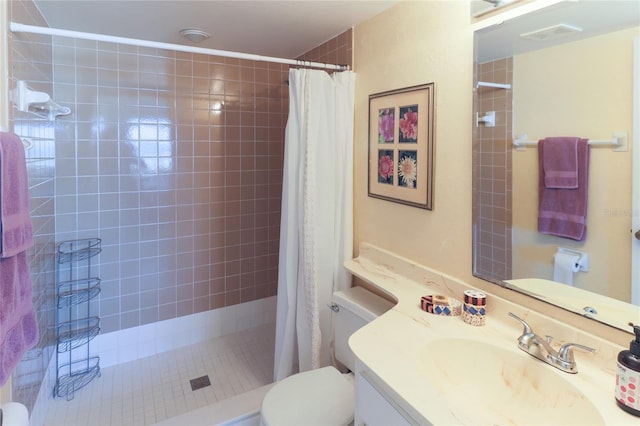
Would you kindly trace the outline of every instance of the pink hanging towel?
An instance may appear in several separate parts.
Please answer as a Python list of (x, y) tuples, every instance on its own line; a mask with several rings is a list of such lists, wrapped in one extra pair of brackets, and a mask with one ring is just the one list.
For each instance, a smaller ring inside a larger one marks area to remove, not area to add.
[(545, 138), (544, 143), (543, 163), (546, 188), (556, 188), (573, 189), (578, 188), (578, 144), (579, 138), (575, 137), (557, 137), (555, 138)]
[(1, 235), (0, 260), (0, 387), (4, 384), (26, 351), (37, 344), (39, 336), (37, 323), (32, 302), (32, 284), (25, 250), (33, 244), (31, 220), (29, 214), (28, 180), (23, 145), (18, 136), (8, 133), (0, 133), (0, 231)]
[(1, 236), (0, 257), (4, 258), (13, 256), (25, 250), (32, 245), (32, 225), (29, 213), (28, 179), (23, 142), (14, 134), (0, 131), (0, 228)]
[[(569, 185), (550, 187), (547, 184), (545, 165), (546, 152), (550, 143), (556, 151), (555, 155), (563, 155), (558, 152), (563, 149), (554, 143), (549, 142), (550, 138), (539, 140), (538, 146), (539, 160), (539, 204), (538, 229), (540, 233), (554, 235), (580, 241), (586, 237), (586, 222), (588, 191), (589, 147), (587, 139), (569, 138), (567, 139), (577, 139), (576, 161), (577, 169), (577, 187), (573, 188)], [(572, 158), (574, 152), (571, 143), (565, 146), (568, 156)]]
[(32, 285), (29, 273), (26, 252), (21, 252), (15, 256), (0, 259), (0, 387), (5, 383), (26, 351), (37, 344), (39, 337), (38, 327), (32, 301)]

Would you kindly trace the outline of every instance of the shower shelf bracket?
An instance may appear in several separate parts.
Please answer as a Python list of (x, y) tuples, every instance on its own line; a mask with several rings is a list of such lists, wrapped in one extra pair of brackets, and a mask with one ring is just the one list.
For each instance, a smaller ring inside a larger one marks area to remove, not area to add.
[(44, 92), (36, 91), (29, 87), (25, 81), (19, 80), (10, 95), (12, 101), (18, 109), (20, 111), (30, 112), (42, 118), (53, 120), (57, 117), (71, 114), (71, 109), (58, 104), (51, 99), (50, 95)]
[(56, 355), (56, 379), (53, 393), (53, 397), (64, 397), (68, 400), (73, 399), (76, 391), (85, 386), (95, 378), (100, 376), (99, 356), (92, 356), (89, 343), (100, 333), (100, 317), (91, 314), (92, 305), (100, 292), (101, 279), (91, 273), (95, 268), (96, 257), (101, 251), (101, 239), (96, 237), (87, 239), (64, 241), (57, 244), (56, 263), (57, 276), (56, 281)]

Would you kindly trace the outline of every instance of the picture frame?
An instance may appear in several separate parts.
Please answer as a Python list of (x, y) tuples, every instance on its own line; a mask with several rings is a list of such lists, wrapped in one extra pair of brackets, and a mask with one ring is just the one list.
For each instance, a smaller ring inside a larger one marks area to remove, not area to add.
[(369, 100), (369, 151), (368, 196), (433, 211), (434, 149), (435, 123), (435, 86), (434, 82), (370, 95)]

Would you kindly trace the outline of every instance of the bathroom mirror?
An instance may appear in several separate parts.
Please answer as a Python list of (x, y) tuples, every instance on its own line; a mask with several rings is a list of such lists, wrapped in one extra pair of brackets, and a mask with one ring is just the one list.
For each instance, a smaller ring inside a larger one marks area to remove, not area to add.
[[(475, 31), (475, 68), (473, 142), (473, 275), (629, 332), (628, 321), (640, 321), (640, 306), (632, 304), (632, 243), (632, 223), (640, 213), (631, 209), (634, 119), (640, 112), (633, 111), (634, 85), (634, 50), (640, 50), (640, 1), (566, 1)], [(541, 234), (537, 229), (538, 191), (538, 159), (536, 145), (515, 149), (513, 141), (534, 142), (549, 136), (577, 136), (604, 142), (624, 141), (628, 147), (590, 146), (589, 189), (586, 238), (582, 241)], [(554, 282), (554, 255), (561, 248), (588, 254), (587, 270), (571, 273), (571, 285)]]

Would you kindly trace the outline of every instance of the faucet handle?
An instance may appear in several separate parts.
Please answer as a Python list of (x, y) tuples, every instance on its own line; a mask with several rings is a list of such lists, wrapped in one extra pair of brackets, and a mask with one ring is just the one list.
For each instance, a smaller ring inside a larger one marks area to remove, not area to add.
[(532, 329), (531, 328), (526, 321), (520, 318), (511, 312), (509, 312), (508, 315), (514, 318), (520, 322), (523, 326), (523, 335), (532, 333)]
[(558, 357), (561, 361), (569, 363), (574, 361), (573, 348), (579, 349), (590, 352), (595, 352), (596, 349), (579, 344), (575, 343), (567, 343), (562, 346), (558, 351)]

